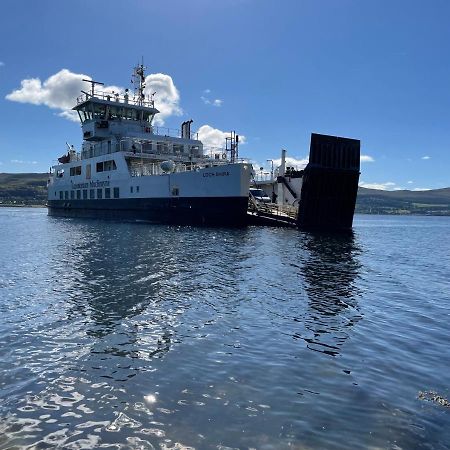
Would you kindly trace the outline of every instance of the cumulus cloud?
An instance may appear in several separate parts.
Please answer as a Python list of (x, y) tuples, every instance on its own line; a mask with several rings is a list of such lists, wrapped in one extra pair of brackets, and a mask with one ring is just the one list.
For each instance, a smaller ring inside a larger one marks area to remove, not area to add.
[(428, 160), (432, 158), (429, 156), (424, 156), (420, 159), (424, 160)]
[(183, 112), (179, 104), (180, 98), (179, 92), (170, 76), (162, 73), (158, 73), (154, 74), (151, 74), (146, 77), (146, 87), (144, 93), (147, 95), (152, 95), (155, 91), (155, 106), (161, 112), (155, 116), (155, 125), (163, 125), (166, 118), (173, 115), (179, 116)]
[(396, 183), (392, 182), (378, 183), (367, 183), (363, 181), (362, 180), (359, 184), (360, 187), (369, 188), (367, 189), (387, 190), (397, 190), (399, 189), (396, 184)]
[(90, 79), (87, 75), (73, 73), (66, 69), (62, 70), (51, 76), (43, 82), (38, 78), (33, 78), (22, 80), (20, 88), (12, 92), (6, 96), (7, 100), (23, 103), (29, 103), (37, 105), (45, 105), (51, 108), (66, 110), (71, 108), (74, 104), (76, 97), (80, 95), (80, 91), (86, 89), (86, 83), (82, 81), (83, 78)]
[[(230, 137), (230, 132), (225, 132), (221, 130), (212, 127), (208, 125), (203, 125), (197, 131), (198, 135), (198, 139), (202, 142), (205, 147), (220, 148), (225, 148), (225, 143), (226, 137)], [(241, 144), (245, 143), (245, 136), (239, 134), (239, 143)]]
[[(36, 105), (43, 105), (60, 111), (58, 115), (66, 119), (78, 121), (78, 114), (70, 109), (75, 105), (76, 98), (80, 95), (81, 90), (88, 91), (90, 86), (82, 79), (92, 80), (89, 75), (73, 73), (67, 69), (63, 69), (42, 82), (39, 78), (29, 78), (21, 81), (21, 86), (6, 96), (7, 100), (23, 103), (28, 103)], [(145, 94), (150, 95), (156, 92), (155, 99), (155, 105), (160, 111), (155, 120), (156, 125), (162, 125), (167, 117), (174, 115), (180, 115), (182, 111), (179, 105), (180, 98), (179, 93), (170, 76), (165, 74), (158, 73), (147, 75)], [(124, 93), (125, 89), (119, 86), (102, 86), (101, 90), (107, 92), (115, 92)]]
[(361, 155), (360, 158), (361, 163), (366, 162), (373, 162), (375, 161), (373, 157), (369, 155)]
[(432, 189), (429, 188), (414, 188), (413, 191), (428, 191)]

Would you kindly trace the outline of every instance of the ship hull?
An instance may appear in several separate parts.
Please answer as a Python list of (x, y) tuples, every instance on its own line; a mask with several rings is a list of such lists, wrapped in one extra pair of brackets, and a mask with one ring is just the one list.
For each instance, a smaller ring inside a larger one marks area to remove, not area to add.
[(202, 197), (166, 198), (150, 198), (87, 200), (48, 200), (48, 215), (63, 217), (94, 218), (134, 221), (142, 221), (158, 223), (189, 224), (219, 226), (247, 226), (247, 216), (248, 198), (240, 197)]

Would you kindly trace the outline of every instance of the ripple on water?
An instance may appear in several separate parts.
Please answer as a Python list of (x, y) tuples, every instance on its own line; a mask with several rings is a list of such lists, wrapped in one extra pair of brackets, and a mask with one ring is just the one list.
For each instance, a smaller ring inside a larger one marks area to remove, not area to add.
[(375, 218), (355, 219), (355, 234), (348, 237), (307, 234), (292, 230), (253, 228), (238, 230), (143, 225), (95, 221), (59, 220), (45, 216), (45, 212), (7, 211), (0, 210), (0, 259), (3, 268), (0, 278), (0, 388), (0, 448), (133, 448), (188, 449), (389, 448), (442, 449), (450, 439), (450, 420), (439, 400), (448, 398), (450, 382), (447, 365), (448, 264), (450, 223), (447, 219)]

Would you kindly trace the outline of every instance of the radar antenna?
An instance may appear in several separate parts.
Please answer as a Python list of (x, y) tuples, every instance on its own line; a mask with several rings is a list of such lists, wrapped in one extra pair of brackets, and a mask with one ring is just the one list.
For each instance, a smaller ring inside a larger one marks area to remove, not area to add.
[(84, 79), (81, 80), (90, 83), (91, 83), (91, 96), (94, 97), (95, 91), (95, 85), (104, 85), (104, 83), (92, 80)]

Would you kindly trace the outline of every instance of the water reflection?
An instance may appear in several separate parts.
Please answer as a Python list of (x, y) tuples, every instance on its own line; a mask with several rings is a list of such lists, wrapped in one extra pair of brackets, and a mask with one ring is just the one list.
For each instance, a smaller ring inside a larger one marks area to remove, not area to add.
[(304, 236), (304, 246), (307, 256), (301, 268), (304, 281), (304, 287), (308, 297), (308, 307), (305, 316), (305, 327), (312, 334), (304, 338), (308, 344), (308, 348), (334, 356), (340, 352), (340, 348), (348, 336), (348, 329), (361, 319), (358, 302), (359, 292), (356, 283), (361, 266), (358, 256), (360, 251), (353, 234), (336, 235), (328, 234), (309, 234)]

